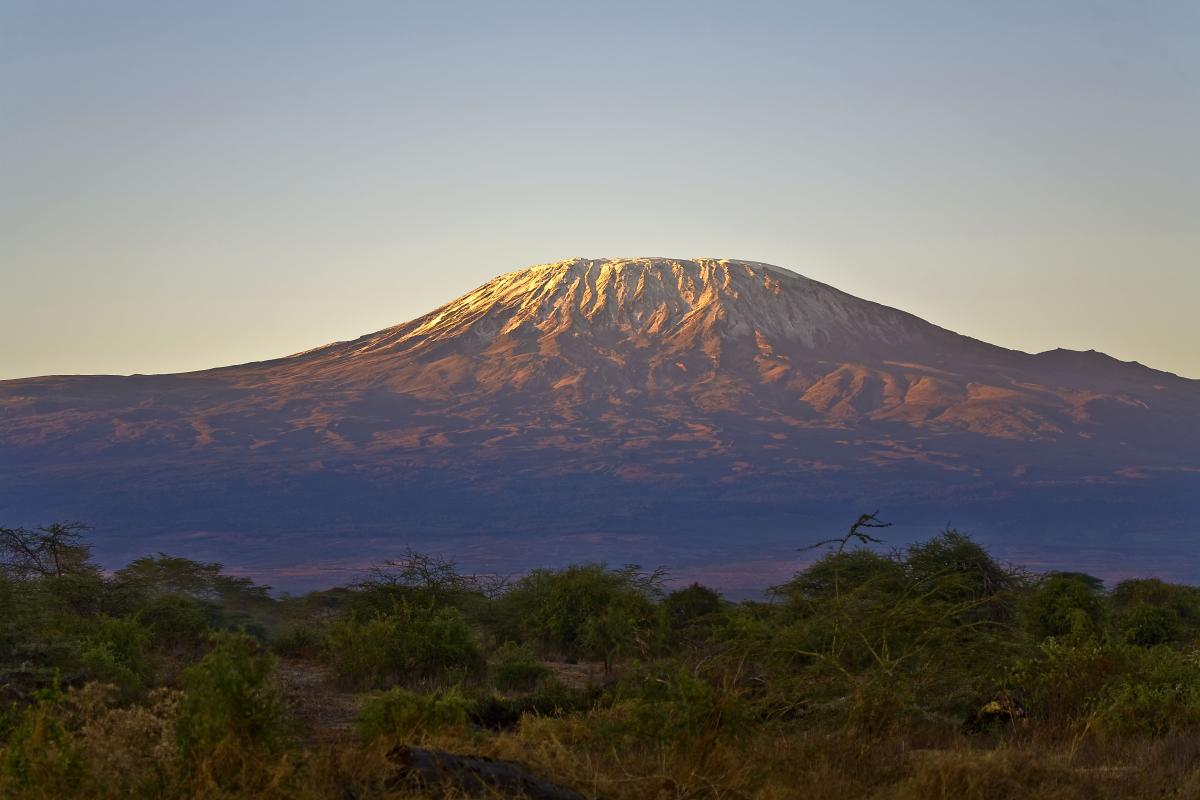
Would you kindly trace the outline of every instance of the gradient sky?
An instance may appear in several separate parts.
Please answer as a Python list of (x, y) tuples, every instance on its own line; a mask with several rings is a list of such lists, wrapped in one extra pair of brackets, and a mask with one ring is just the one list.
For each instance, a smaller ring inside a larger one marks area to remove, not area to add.
[(996, 344), (1024, 349), (1091, 348), (1197, 378), (1200, 370), (1200, 3), (1098, 1), (711, 3), (228, 2), (0, 1), (0, 376), (180, 371), (278, 356), (403, 322), (513, 268), (575, 256), (719, 256), (771, 262)]

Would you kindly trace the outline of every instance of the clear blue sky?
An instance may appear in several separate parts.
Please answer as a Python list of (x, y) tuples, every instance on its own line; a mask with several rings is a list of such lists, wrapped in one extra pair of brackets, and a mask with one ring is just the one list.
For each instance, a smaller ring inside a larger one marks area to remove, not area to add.
[(741, 3), (187, 2), (0, 0), (0, 378), (52, 373), (178, 371), (281, 355), (406, 321), (506, 270), (573, 256), (723, 256), (772, 262), (997, 344), (1025, 349), (1093, 348), (1199, 378), (1200, 366), (1200, 3), (1077, 1)]

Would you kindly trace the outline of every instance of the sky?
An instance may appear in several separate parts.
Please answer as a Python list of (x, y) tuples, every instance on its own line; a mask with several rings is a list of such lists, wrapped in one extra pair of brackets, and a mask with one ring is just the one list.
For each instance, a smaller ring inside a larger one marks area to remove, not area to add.
[(175, 372), (276, 357), (404, 322), (517, 267), (579, 256), (727, 257), (770, 262), (995, 344), (1031, 351), (1092, 348), (1197, 379), (1200, 371), (1200, 3), (1096, 0), (729, 2), (246, 2), (0, 0), (0, 379), (46, 374)]

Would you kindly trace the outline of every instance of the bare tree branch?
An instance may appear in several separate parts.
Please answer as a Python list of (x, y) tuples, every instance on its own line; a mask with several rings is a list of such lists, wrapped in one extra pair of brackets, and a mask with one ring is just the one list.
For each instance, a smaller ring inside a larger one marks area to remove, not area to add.
[(838, 544), (837, 553), (842, 553), (849, 542), (854, 538), (863, 544), (879, 544), (885, 541), (864, 532), (863, 529), (874, 529), (891, 527), (892, 523), (879, 520), (878, 511), (868, 514), (862, 514), (852, 526), (845, 536), (825, 540), (797, 549), (802, 552), (812, 550), (828, 545)]

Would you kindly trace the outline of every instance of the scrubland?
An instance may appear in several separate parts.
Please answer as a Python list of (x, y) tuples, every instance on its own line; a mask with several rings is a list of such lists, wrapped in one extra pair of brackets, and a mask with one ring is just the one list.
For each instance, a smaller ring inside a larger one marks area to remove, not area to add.
[[(873, 539), (867, 517), (853, 533), (830, 544), (813, 564), (757, 601), (731, 602), (702, 585), (675, 586), (664, 572), (586, 563), (507, 579), (463, 574), (449, 559), (410, 552), (379, 566), (357, 584), (297, 596), (280, 596), (219, 566), (158, 554), (106, 575), (92, 562), (84, 528), (67, 524), (0, 532), (0, 798), (392, 798), (553, 796), (595, 798), (893, 798), (934, 799), (1200, 797), (1200, 588), (1134, 579), (1110, 587), (1080, 572), (1036, 574), (998, 562), (970, 538), (951, 530), (899, 551)], [(441, 770), (420, 769), (427, 758), (440, 759)], [(505, 769), (527, 783), (504, 782)]]

